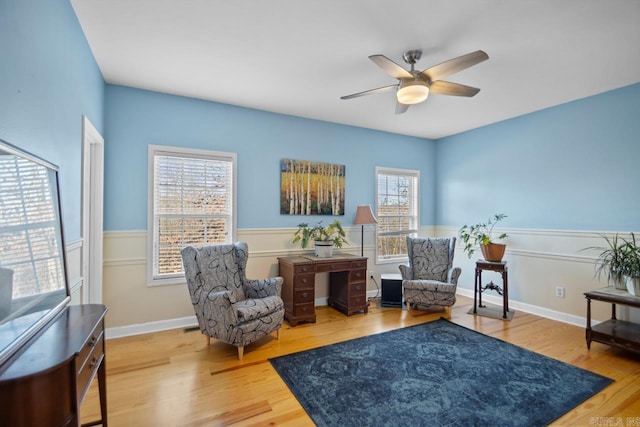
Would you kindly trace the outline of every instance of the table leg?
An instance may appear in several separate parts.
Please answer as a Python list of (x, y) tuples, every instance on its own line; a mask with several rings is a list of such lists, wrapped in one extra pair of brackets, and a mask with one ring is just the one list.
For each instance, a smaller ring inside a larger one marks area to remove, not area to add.
[(474, 314), (477, 313), (477, 305), (478, 285), (478, 277), (479, 271), (476, 267), (475, 271), (474, 284), (474, 311), (473, 309)]
[(611, 319), (615, 320), (616, 318), (616, 305), (614, 302), (612, 305), (612, 312)]
[(587, 314), (586, 319), (587, 323), (586, 332), (586, 339), (588, 351), (590, 349), (591, 339), (591, 299), (587, 297)]
[(507, 313), (509, 309), (508, 304), (508, 276), (506, 271), (502, 272), (503, 285), (504, 289), (503, 290), (503, 318), (506, 319), (507, 317)]

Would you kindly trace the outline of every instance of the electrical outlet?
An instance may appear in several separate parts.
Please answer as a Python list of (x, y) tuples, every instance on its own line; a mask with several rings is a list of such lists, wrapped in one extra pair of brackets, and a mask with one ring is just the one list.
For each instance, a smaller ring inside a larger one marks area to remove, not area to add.
[(367, 274), (369, 278), (374, 279), (374, 276), (372, 271), (370, 270), (366, 272), (368, 273)]
[(556, 286), (555, 289), (555, 296), (559, 298), (565, 298), (565, 288), (560, 286)]

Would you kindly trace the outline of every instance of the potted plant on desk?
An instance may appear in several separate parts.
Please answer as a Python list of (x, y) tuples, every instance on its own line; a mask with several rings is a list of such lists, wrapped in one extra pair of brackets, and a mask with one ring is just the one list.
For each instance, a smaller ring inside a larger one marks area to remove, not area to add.
[(335, 220), (330, 224), (326, 226), (322, 226), (322, 220), (318, 224), (312, 227), (307, 223), (300, 223), (291, 243), (296, 243), (300, 242), (302, 249), (306, 248), (312, 239), (314, 241), (315, 249), (315, 256), (326, 258), (331, 257), (333, 252), (333, 247), (341, 248), (347, 242), (345, 233), (339, 220)]
[(479, 246), (483, 255), (485, 260), (492, 262), (500, 262), (504, 254), (506, 248), (506, 244), (495, 243), (495, 240), (499, 240), (508, 237), (507, 233), (502, 233), (496, 237), (493, 234), (493, 229), (497, 223), (508, 216), (504, 214), (496, 214), (486, 222), (479, 223), (474, 225), (464, 225), (459, 231), (459, 235), (462, 241), (465, 245), (464, 250), (470, 259), (475, 251), (476, 246)]

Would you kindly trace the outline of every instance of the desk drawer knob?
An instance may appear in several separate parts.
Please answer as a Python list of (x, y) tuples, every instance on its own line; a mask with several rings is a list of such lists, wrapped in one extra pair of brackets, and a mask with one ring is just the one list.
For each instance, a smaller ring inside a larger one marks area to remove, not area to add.
[(360, 285), (356, 285), (355, 288), (355, 290), (359, 291), (362, 290), (362, 286)]
[(97, 357), (94, 356), (91, 361), (89, 365), (90, 369), (92, 369), (96, 367), (98, 361)]
[(303, 292), (302, 295), (303, 298), (305, 298), (309, 295), (308, 294), (307, 292)]
[(305, 284), (308, 283), (308, 279), (305, 278), (300, 281)]
[(308, 267), (302, 267), (301, 271), (302, 270), (304, 272), (305, 272), (309, 271)]
[(98, 340), (98, 337), (94, 336), (92, 336), (88, 344), (91, 347), (95, 347), (96, 344)]

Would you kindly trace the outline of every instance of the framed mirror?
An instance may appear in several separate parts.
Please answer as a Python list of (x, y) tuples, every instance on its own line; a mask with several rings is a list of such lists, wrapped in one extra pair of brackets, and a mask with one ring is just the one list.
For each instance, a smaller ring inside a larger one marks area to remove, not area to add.
[(58, 181), (58, 168), (46, 161), (23, 151), (0, 139), (0, 368), (23, 345), (67, 305), (70, 299), (67, 275)]

